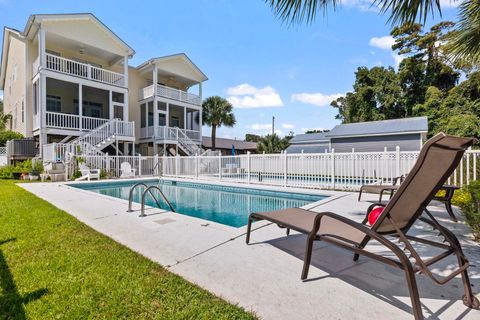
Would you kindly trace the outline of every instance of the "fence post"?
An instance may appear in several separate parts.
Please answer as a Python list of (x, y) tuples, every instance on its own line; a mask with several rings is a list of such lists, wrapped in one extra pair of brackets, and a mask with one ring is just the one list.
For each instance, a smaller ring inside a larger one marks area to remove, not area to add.
[(178, 152), (175, 157), (175, 177), (178, 177), (178, 171), (179, 163), (179, 159)]
[(332, 189), (335, 189), (335, 151), (333, 147), (331, 150), (331, 181)]
[(284, 187), (288, 186), (287, 185), (288, 170), (287, 163), (287, 152), (286, 149), (283, 153), (284, 161)]
[(105, 154), (105, 167), (106, 173), (109, 177), (110, 173), (110, 166), (109, 155), (107, 151)]
[(142, 166), (141, 161), (142, 157), (140, 154), (138, 157), (138, 166), (139, 176), (142, 176)]
[(222, 162), (221, 153), (219, 153), (218, 158), (219, 174), (219, 179), (221, 182), (222, 178)]
[(251, 182), (251, 152), (249, 151), (247, 151), (247, 182), (249, 185)]
[(159, 176), (159, 161), (158, 154), (155, 154), (154, 158), (154, 162), (153, 166), (154, 170), (152, 174), (156, 176)]
[(198, 154), (195, 154), (195, 178), (196, 176), (198, 179), (199, 174), (199, 166), (198, 159), (199, 161)]
[(398, 146), (396, 146), (396, 160), (395, 158), (396, 164), (396, 177), (399, 177), (401, 175), (400, 172), (400, 147)]
[(379, 177), (380, 175), (383, 182), (385, 178), (386, 179), (388, 180), (387, 170), (388, 172), (387, 155), (387, 148), (385, 145), (384, 150), (384, 151), (382, 155), (382, 166), (380, 166), (381, 170), (381, 172), (379, 173)]

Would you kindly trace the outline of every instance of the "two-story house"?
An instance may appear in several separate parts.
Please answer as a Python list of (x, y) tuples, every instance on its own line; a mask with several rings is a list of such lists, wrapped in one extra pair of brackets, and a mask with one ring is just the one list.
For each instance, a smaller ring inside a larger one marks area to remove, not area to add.
[[(138, 151), (147, 156), (155, 153), (176, 154), (193, 154), (201, 151), (201, 96), (202, 84), (207, 78), (185, 54), (181, 54), (151, 59), (137, 67), (128, 66), (128, 61), (136, 52), (92, 14), (42, 14), (31, 15), (23, 31), (5, 27), (4, 31), (0, 75), (0, 90), (4, 90), (4, 112), (12, 115), (12, 129), (38, 141), (39, 149), (44, 153), (52, 143), (63, 146), (67, 150), (92, 154), (114, 153), (128, 155)], [(196, 87), (196, 94), (189, 92), (191, 87)]]

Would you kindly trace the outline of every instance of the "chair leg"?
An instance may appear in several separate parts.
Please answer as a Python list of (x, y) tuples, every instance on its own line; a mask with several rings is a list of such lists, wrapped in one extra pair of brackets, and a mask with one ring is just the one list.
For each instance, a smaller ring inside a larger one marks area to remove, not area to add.
[(361, 199), (362, 192), (362, 190), (363, 192), (362, 187), (359, 192), (358, 201), (362, 200)]
[(313, 236), (308, 236), (306, 246), (304, 262), (301, 278), (301, 280), (305, 280), (308, 276), (309, 268), (310, 265), (312, 252), (313, 244), (315, 238), (314, 234)]
[(289, 236), (290, 234), (290, 228), (286, 228), (286, 235)]
[(379, 203), (383, 202), (382, 201), (383, 194), (383, 190), (381, 190), (379, 196)]
[[(465, 269), (461, 274), (464, 289), (463, 302), (467, 307), (478, 310), (480, 309), (480, 301), (475, 296), (472, 291), (471, 285), (468, 273), (468, 269)], [(460, 267), (462, 267), (467, 261), (463, 258), (463, 254), (458, 252), (456, 254), (459, 266)]]
[(422, 320), (424, 319), (422, 311), (420, 299), (417, 285), (414, 272), (410, 262), (404, 263), (405, 271), (406, 278), (410, 295), (413, 312), (414, 318), (416, 320)]
[(251, 216), (251, 214), (248, 219), (248, 222), (246, 236), (246, 244), (249, 244), (250, 238), (251, 228), (252, 220), (253, 220)]
[[(362, 241), (359, 246), (359, 249), (363, 249), (366, 246), (370, 239), (370, 237), (365, 237)], [(355, 253), (353, 259), (353, 261), (357, 262), (359, 258), (359, 254), (357, 253)], [(365, 220), (367, 220), (366, 218), (363, 223), (365, 223)]]

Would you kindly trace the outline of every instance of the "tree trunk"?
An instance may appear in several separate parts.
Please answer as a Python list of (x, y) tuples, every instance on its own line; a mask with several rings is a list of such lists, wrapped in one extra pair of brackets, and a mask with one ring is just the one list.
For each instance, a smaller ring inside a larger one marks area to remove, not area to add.
[(212, 151), (215, 151), (216, 149), (216, 125), (212, 125), (212, 131), (211, 135), (212, 145)]

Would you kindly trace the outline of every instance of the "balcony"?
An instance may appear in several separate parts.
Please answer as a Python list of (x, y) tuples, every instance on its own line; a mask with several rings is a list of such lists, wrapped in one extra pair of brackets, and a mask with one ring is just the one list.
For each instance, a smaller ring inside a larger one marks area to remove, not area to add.
[(89, 131), (94, 129), (100, 126), (109, 121), (108, 119), (89, 117), (85, 116), (81, 116), (73, 114), (60, 113), (56, 112), (46, 112), (46, 126), (52, 128), (63, 129), (78, 130)]
[[(200, 106), (201, 104), (201, 96), (187, 92), (177, 89), (161, 85), (157, 85), (157, 96), (195, 105)], [(139, 90), (139, 99), (140, 101), (154, 96), (154, 86), (153, 84), (149, 86)]]
[[(124, 87), (126, 86), (125, 82), (125, 78), (123, 74), (104, 69), (87, 64), (46, 53), (46, 64), (45, 69), (73, 76), (100, 82), (112, 85)], [(39, 57), (33, 62), (33, 72), (34, 76), (38, 72), (40, 65)]]
[(186, 129), (182, 129), (175, 127), (159, 126), (156, 128), (153, 126), (148, 126), (150, 127), (141, 128), (140, 137), (143, 138), (149, 138), (154, 137), (155, 140), (160, 141), (177, 141), (179, 138), (187, 136), (192, 141), (200, 143), (201, 141), (201, 132), (193, 130)]

